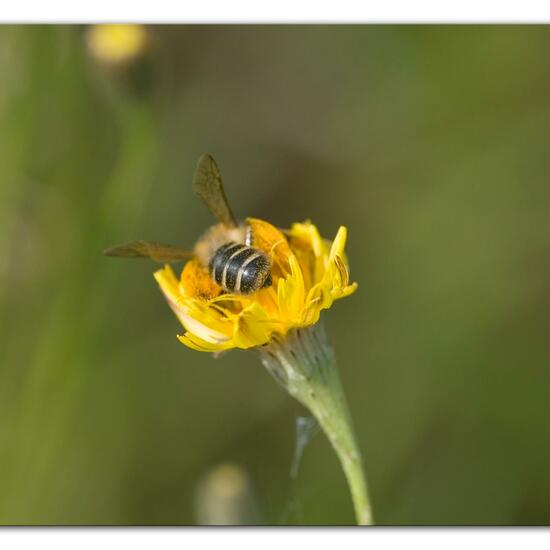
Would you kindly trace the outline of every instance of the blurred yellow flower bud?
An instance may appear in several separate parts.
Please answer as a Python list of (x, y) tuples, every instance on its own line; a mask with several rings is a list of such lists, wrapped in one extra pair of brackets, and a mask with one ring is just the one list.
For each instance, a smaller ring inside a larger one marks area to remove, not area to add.
[(126, 64), (134, 60), (144, 53), (149, 43), (149, 33), (147, 29), (144, 25), (132, 24), (100, 24), (89, 27), (87, 34), (87, 45), (90, 55), (96, 60), (100, 62), (112, 65), (117, 65)]
[(222, 463), (211, 470), (200, 481), (196, 489), (195, 498), (195, 514), (197, 523), (201, 525), (255, 525), (261, 522), (258, 507), (251, 480), (245, 469), (238, 465), (229, 463)]

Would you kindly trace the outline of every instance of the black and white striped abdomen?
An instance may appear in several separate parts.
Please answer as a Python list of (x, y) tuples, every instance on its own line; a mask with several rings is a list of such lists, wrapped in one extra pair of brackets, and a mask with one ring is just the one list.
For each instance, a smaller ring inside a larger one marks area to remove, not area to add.
[(261, 288), (271, 286), (271, 278), (270, 274), (271, 266), (269, 259), (265, 253), (259, 250), (243, 244), (230, 242), (217, 249), (210, 262), (209, 268), (212, 278), (226, 291), (236, 294), (250, 294)]

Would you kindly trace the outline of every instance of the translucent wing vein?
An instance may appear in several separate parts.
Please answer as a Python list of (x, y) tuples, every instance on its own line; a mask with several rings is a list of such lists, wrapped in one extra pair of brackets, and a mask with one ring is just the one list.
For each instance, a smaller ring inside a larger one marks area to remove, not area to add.
[(208, 154), (203, 154), (199, 159), (193, 178), (193, 189), (195, 193), (205, 204), (216, 219), (229, 227), (236, 226), (236, 222), (227, 200), (225, 194), (220, 172), (216, 163), (212, 157)]
[(193, 255), (193, 253), (173, 246), (142, 240), (138, 240), (106, 249), (103, 253), (107, 256), (127, 258), (149, 258), (157, 262), (168, 263), (179, 261), (187, 259)]

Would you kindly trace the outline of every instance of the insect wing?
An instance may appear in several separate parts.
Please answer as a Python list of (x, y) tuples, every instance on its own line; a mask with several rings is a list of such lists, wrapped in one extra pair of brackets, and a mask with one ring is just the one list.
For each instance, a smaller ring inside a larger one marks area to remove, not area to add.
[(237, 225), (227, 200), (224, 190), (220, 172), (216, 163), (212, 157), (208, 154), (203, 154), (199, 159), (193, 178), (193, 189), (195, 193), (206, 205), (216, 219), (228, 227), (233, 227)]
[(106, 256), (129, 258), (149, 258), (157, 262), (168, 263), (179, 261), (187, 259), (193, 255), (193, 253), (173, 246), (142, 240), (138, 240), (104, 250)]

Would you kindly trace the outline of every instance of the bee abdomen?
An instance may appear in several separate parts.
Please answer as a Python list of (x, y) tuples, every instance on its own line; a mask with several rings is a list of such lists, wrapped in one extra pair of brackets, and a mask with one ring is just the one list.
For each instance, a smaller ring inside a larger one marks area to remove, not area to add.
[(249, 246), (242, 244), (231, 242), (219, 248), (214, 254), (209, 266), (212, 278), (226, 291), (237, 294), (249, 294), (261, 288), (270, 284), (270, 261), (263, 252)]

